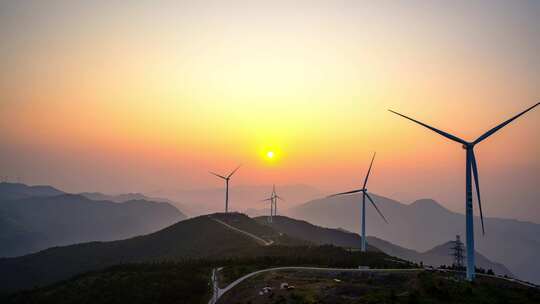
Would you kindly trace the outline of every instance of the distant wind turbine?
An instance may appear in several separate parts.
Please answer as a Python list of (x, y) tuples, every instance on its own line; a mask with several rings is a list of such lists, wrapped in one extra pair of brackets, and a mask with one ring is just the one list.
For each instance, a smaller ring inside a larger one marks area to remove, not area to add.
[(225, 213), (228, 213), (228, 209), (229, 193), (229, 181), (230, 179), (233, 175), (240, 167), (239, 165), (237, 168), (233, 170), (230, 174), (225, 177), (225, 176), (213, 172), (209, 172), (209, 173), (214, 175), (224, 180), (225, 180), (226, 187), (225, 198)]
[(271, 202), (270, 213), (269, 222), (273, 222), (273, 216), (276, 216), (277, 214), (277, 201), (278, 199), (284, 201), (285, 201), (281, 196), (277, 195), (275, 188), (275, 185), (273, 185), (273, 189), (270, 198), (268, 198), (261, 201), (269, 201)]
[(368, 180), (376, 153), (375, 152), (372, 158), (371, 163), (364, 181), (363, 187), (355, 190), (334, 194), (327, 197), (331, 197), (362, 192), (362, 222), (361, 227), (362, 225), (361, 232), (362, 236), (361, 237), (361, 251), (366, 253), (366, 232), (365, 225), (366, 221), (365, 217), (366, 213), (365, 206), (365, 202), (366, 196), (368, 199), (385, 222), (388, 223), (388, 222), (375, 203), (367, 191), (367, 184)]
[(273, 189), (274, 203), (274, 216), (277, 216), (277, 202), (278, 200), (285, 201), (285, 199), (278, 195), (275, 189), (275, 185), (273, 185)]
[(483, 217), (479, 185), (477, 165), (474, 152), (474, 146), (481, 142), (502, 128), (527, 112), (531, 110), (540, 104), (539, 102), (520, 113), (486, 132), (475, 140), (471, 142), (469, 142), (450, 134), (437, 129), (414, 119), (391, 110), (389, 111), (423, 126), (451, 140), (461, 144), (466, 151), (466, 222), (467, 276), (467, 280), (472, 281), (475, 277), (475, 257), (473, 219), (473, 206), (472, 202), (473, 198), (472, 191), (472, 185), (471, 170), (474, 178), (482, 227), (482, 233), (485, 234)]

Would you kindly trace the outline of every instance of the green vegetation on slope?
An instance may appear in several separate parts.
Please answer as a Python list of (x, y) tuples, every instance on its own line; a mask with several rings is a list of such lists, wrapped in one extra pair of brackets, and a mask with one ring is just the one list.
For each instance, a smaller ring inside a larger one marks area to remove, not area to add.
[(284, 266), (343, 267), (355, 267), (359, 265), (367, 265), (378, 268), (391, 267), (407, 267), (407, 265), (388, 260), (388, 256), (382, 253), (369, 253), (351, 252), (335, 246), (303, 246), (299, 247), (277, 246), (258, 246), (250, 249), (257, 249), (250, 252), (245, 250), (237, 256), (230, 256), (226, 258), (211, 258), (186, 260), (182, 262), (152, 262), (118, 265), (99, 271), (90, 272), (47, 286), (0, 297), (0, 302), (17, 304), (28, 303), (41, 303), (45, 304), (54, 303), (89, 303), (98, 304), (121, 303), (199, 303), (209, 300), (209, 284), (211, 268), (223, 267), (222, 274), (223, 283), (228, 284), (244, 274), (261, 269)]
[[(353, 248), (358, 248), (362, 239), (358, 234), (349, 232), (339, 229), (326, 228), (317, 226), (305, 221), (282, 216), (275, 216), (272, 223), (268, 223), (266, 215), (255, 218), (258, 222), (274, 229), (278, 231), (296, 238), (305, 239), (317, 244), (330, 244), (338, 246)], [(373, 250), (380, 250), (389, 255), (398, 257), (402, 259), (417, 263), (423, 262), (426, 265), (431, 265), (435, 267), (442, 265), (451, 265), (452, 261), (452, 257), (450, 256), (452, 244), (448, 242), (444, 244), (422, 253), (399, 246), (375, 237), (367, 237), (368, 247), (368, 251)], [(511, 276), (511, 274), (505, 266), (491, 261), (477, 251), (476, 256), (476, 265), (486, 269), (492, 269), (497, 275), (507, 275)]]
[(0, 292), (46, 285), (84, 272), (102, 269), (116, 264), (149, 261), (178, 260), (211, 257), (233, 256), (240, 252), (250, 253), (251, 248), (261, 247), (250, 238), (244, 235), (226, 228), (221, 224), (211, 219), (207, 215), (180, 222), (162, 230), (151, 234), (119, 241), (105, 242), (94, 242), (68, 246), (51, 248), (34, 254), (16, 258), (0, 259)]
[[(299, 239), (303, 239), (321, 245), (329, 244), (349, 248), (360, 248), (361, 239), (360, 235), (342, 230), (327, 228), (314, 225), (308, 222), (283, 216), (273, 216), (273, 223), (268, 223), (268, 216), (261, 216), (255, 218), (256, 221), (273, 229), (280, 232)], [(377, 251), (379, 250), (368, 243), (368, 251)]]
[[(480, 278), (474, 283), (457, 280), (452, 274), (435, 272), (421, 271), (384, 273), (386, 272), (368, 273), (356, 272), (293, 270), (281, 270), (259, 274), (243, 282), (227, 293), (219, 300), (218, 304), (252, 304), (281, 303), (285, 304), (304, 303), (356, 304), (361, 303), (416, 303), (421, 304), (460, 303), (540, 303), (540, 291), (496, 278)], [(295, 287), (293, 290), (281, 289), (280, 285), (285, 282)], [(272, 291), (262, 295), (258, 293), (266, 286), (272, 287)]]
[(350, 251), (343, 248), (330, 245), (322, 246), (299, 246), (295, 247), (275, 246), (266, 247), (253, 258), (242, 258), (237, 261), (233, 260), (227, 262), (221, 273), (220, 283), (223, 287), (238, 278), (244, 275), (258, 270), (276, 267), (296, 266), (317, 267), (344, 268), (356, 268), (361, 265), (379, 269), (394, 268), (411, 268), (418, 267), (418, 265), (392, 258), (381, 252), (370, 252), (362, 253), (358, 251)]
[(210, 268), (200, 263), (169, 263), (134, 264), (114, 266), (99, 272), (93, 272), (78, 276), (70, 280), (62, 282), (46, 287), (18, 293), (0, 300), (4, 304), (27, 303), (56, 304), (74, 304), (85, 303), (102, 304), (125, 303), (134, 304), (157, 303), (188, 303), (199, 304), (208, 302), (211, 292), (211, 288), (208, 283), (210, 278)]
[(267, 241), (273, 241), (273, 244), (291, 246), (314, 244), (305, 238), (296, 237), (287, 233), (281, 233), (281, 231), (275, 229), (257, 218), (253, 219), (241, 213), (217, 213), (210, 216), (241, 230), (249, 232)]

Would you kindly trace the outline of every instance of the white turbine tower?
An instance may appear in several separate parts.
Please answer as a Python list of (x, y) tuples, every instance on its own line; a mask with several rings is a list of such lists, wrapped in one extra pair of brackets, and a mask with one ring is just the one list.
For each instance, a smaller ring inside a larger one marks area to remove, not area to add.
[(275, 185), (273, 185), (273, 189), (274, 203), (274, 216), (277, 216), (277, 204), (278, 200), (285, 201), (285, 199), (278, 195), (275, 189)]
[(389, 111), (423, 126), (451, 140), (461, 144), (466, 151), (466, 222), (467, 276), (467, 280), (472, 281), (475, 277), (475, 255), (474, 244), (473, 209), (472, 181), (471, 172), (474, 177), (483, 234), (485, 234), (482, 209), (480, 194), (477, 165), (474, 152), (474, 147), (479, 143), (519, 117), (539, 105), (540, 103), (538, 103), (486, 132), (475, 140), (471, 142), (469, 142), (450, 134), (437, 129), (414, 119), (391, 110)]
[(272, 193), (270, 197), (266, 199), (260, 200), (263, 202), (270, 201), (270, 215), (268, 219), (268, 222), (271, 223), (273, 222), (273, 213), (274, 199), (274, 193)]
[(375, 203), (367, 191), (367, 184), (373, 163), (376, 154), (375, 152), (372, 158), (371, 163), (364, 181), (363, 187), (359, 189), (354, 190), (335, 194), (328, 197), (331, 197), (362, 192), (362, 208), (361, 239), (361, 251), (366, 252), (367, 243), (366, 238), (366, 230), (365, 226), (366, 220), (365, 216), (366, 214), (365, 201), (367, 196), (368, 199), (385, 222), (388, 223), (388, 222)]
[(239, 166), (235, 169), (227, 176), (226, 177), (219, 174), (213, 172), (209, 172), (209, 173), (214, 175), (224, 180), (225, 180), (226, 185), (225, 200), (225, 213), (228, 213), (228, 206), (229, 188), (229, 181), (233, 174), (241, 167)]

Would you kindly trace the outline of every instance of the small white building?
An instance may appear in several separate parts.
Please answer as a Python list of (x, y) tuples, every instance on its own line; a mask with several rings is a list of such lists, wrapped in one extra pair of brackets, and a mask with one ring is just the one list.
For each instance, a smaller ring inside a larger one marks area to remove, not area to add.
[(371, 268), (368, 266), (364, 266), (360, 265), (359, 267), (358, 265), (358, 269), (364, 270), (368, 270)]

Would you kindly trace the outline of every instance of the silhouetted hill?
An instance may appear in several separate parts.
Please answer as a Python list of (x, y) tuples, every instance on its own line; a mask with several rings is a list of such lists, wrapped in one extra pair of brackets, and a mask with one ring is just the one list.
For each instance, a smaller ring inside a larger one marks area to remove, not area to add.
[[(453, 257), (451, 256), (453, 243), (449, 241), (441, 245), (439, 245), (425, 252), (420, 252), (395, 245), (391, 243), (375, 237), (368, 237), (368, 242), (375, 246), (387, 254), (401, 258), (409, 261), (418, 263), (422, 262), (426, 265), (430, 265), (436, 267), (443, 265), (447, 265), (449, 266), (453, 264)], [(503, 264), (492, 262), (480, 253), (476, 251), (476, 266), (487, 270), (491, 269), (498, 275), (503, 275), (514, 276)]]
[[(0, 258), (0, 293), (37, 286), (43, 286), (84, 272), (98, 270), (117, 264), (144, 262), (182, 261), (191, 260), (223, 261), (237, 265), (239, 260), (260, 264), (265, 267), (275, 265), (322, 265), (337, 266), (371, 265), (379, 267), (412, 267), (405, 262), (391, 262), (387, 255), (379, 251), (372, 251), (366, 254), (357, 254), (346, 251), (339, 247), (329, 246), (313, 246), (312, 242), (289, 236), (242, 214), (236, 213), (218, 213), (185, 220), (154, 233), (124, 240), (105, 242), (93, 242), (47, 249), (37, 253), (15, 258)], [(264, 238), (262, 244), (258, 238)]]
[[(8, 258), (0, 259), (0, 289), (4, 291), (47, 284), (70, 277), (76, 274), (102, 268), (121, 263), (128, 263), (153, 260), (154, 261), (192, 258), (238, 256), (254, 248), (262, 246), (251, 238), (226, 227), (209, 216), (201, 216), (196, 218), (185, 220), (154, 233), (124, 240), (105, 242), (93, 242), (61, 247), (51, 248), (37, 253), (15, 258)], [(242, 220), (252, 223), (243, 223), (244, 228), (249, 226), (256, 227), (261, 226), (254, 221), (243, 215)]]
[[(391, 224), (386, 224), (379, 217), (376, 212), (371, 206), (367, 206), (367, 219), (366, 223), (368, 234), (374, 236), (403, 247), (413, 248), (417, 251), (426, 251), (440, 244), (444, 241), (454, 239), (457, 234), (465, 236), (465, 216), (448, 210), (432, 200), (420, 200), (410, 205), (406, 205), (384, 197), (373, 194), (374, 199)], [(540, 276), (540, 225), (516, 220), (495, 218), (485, 218), (486, 235), (482, 236), (479, 217), (475, 217), (475, 230), (476, 250), (492, 261), (496, 261), (505, 265), (515, 275), (524, 280), (540, 283)], [(360, 225), (359, 217), (361, 196), (357, 195), (336, 197), (313, 200), (290, 211), (291, 215), (325, 227), (343, 227), (351, 231), (359, 231)], [(489, 208), (489, 202), (484, 202), (484, 208)]]
[(60, 195), (65, 193), (53, 187), (44, 185), (34, 186), (30, 186), (20, 183), (0, 182), (0, 200), (9, 200), (26, 198), (33, 197), (38, 197), (55, 196)]
[[(452, 257), (448, 254), (452, 252), (451, 249), (454, 245), (452, 242), (446, 242), (445, 244), (439, 245), (435, 247), (430, 250), (423, 253), (424, 262), (433, 265), (452, 265)], [(485, 256), (478, 252), (476, 252), (475, 258), (477, 267), (483, 268), (487, 270), (492, 269), (496, 274), (512, 276), (514, 275), (503, 265), (499, 263), (494, 263), (488, 260)]]
[(115, 203), (108, 201), (93, 201), (79, 195), (67, 194), (62, 194), (57, 196), (30, 197), (12, 200), (0, 200), (0, 244), (0, 256), (15, 256), (30, 253), (50, 247), (97, 240), (105, 241), (126, 238), (155, 231), (185, 218), (183, 214), (169, 204), (152, 202), (141, 200), (135, 200), (122, 203)]
[[(211, 289), (209, 284), (212, 268), (220, 267), (219, 285), (223, 287), (242, 276), (254, 271), (277, 267), (290, 266), (354, 268), (361, 265), (377, 268), (412, 268), (414, 265), (395, 259), (389, 259), (387, 255), (381, 252), (351, 252), (335, 246), (257, 246), (257, 242), (253, 242), (247, 247), (239, 247), (229, 256), (222, 253), (213, 257), (204, 256), (198, 259), (166, 260), (143, 262), (118, 265), (77, 275), (66, 280), (45, 286), (3, 295), (0, 291), (0, 302), (17, 304), (36, 303), (50, 304), (75, 303), (164, 303), (207, 303), (210, 297)], [(219, 224), (213, 214), (209, 219)], [(221, 229), (231, 231), (221, 224)], [(221, 231), (215, 231), (220, 238)], [(205, 243), (210, 245), (212, 239)], [(223, 220), (223, 215), (217, 215)]]
[(278, 231), (269, 226), (263, 225), (255, 219), (253, 219), (242, 213), (216, 213), (211, 215), (211, 218), (220, 220), (234, 227), (250, 233), (259, 237), (276, 245), (291, 245), (295, 246), (300, 245), (312, 245), (313, 242), (302, 238), (298, 238), (289, 234)]
[(45, 287), (19, 293), (10, 296), (0, 297), (0, 302), (4, 304), (27, 304), (31, 303), (58, 304), (90, 303), (95, 304), (127, 303), (135, 304), (158, 303), (162, 304), (173, 303), (200, 304), (207, 303), (210, 296), (211, 290), (208, 285), (211, 268), (194, 263), (144, 263), (117, 265), (101, 271), (96, 271), (77, 276), (69, 280), (61, 282)]
[[(281, 216), (277, 216), (273, 218), (273, 223), (268, 223), (268, 217), (262, 217), (255, 218), (258, 222), (269, 226), (276, 230), (294, 237), (311, 241), (317, 244), (330, 244), (343, 247), (360, 248), (361, 237), (360, 235), (341, 229), (335, 229), (316, 226), (308, 222), (287, 217)], [(437, 267), (441, 265), (451, 265), (452, 263), (450, 246), (449, 242), (422, 253), (396, 245), (378, 238), (367, 236), (368, 250), (381, 251), (389, 255), (413, 262), (418, 263), (422, 262), (427, 265), (431, 265)], [(505, 275), (511, 275), (510, 271), (503, 265), (498, 263), (494, 263), (477, 252), (477, 266), (486, 269), (492, 269), (496, 274)]]
[[(307, 240), (320, 245), (329, 244), (342, 247), (353, 248), (360, 248), (361, 237), (356, 234), (337, 229), (326, 228), (314, 225), (308, 222), (283, 216), (273, 216), (273, 223), (268, 223), (268, 216), (263, 216), (255, 218), (259, 223), (266, 225), (278, 231), (297, 238)], [(378, 249), (368, 244), (368, 251), (378, 251)]]

